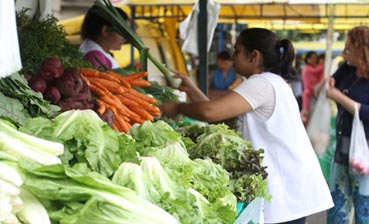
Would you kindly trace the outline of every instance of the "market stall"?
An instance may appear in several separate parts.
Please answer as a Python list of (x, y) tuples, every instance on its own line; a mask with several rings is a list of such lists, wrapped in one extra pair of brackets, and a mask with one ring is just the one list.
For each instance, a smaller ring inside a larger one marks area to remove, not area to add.
[[(5, 72), (0, 81), (0, 97), (3, 103), (0, 112), (0, 174), (1, 200), (0, 223), (91, 223), (91, 221), (102, 223), (233, 223), (246, 205), (255, 200), (268, 199), (265, 167), (262, 166), (263, 149), (255, 149), (236, 132), (225, 125), (211, 125), (195, 121), (178, 120), (170, 121), (161, 118), (158, 103), (178, 100), (171, 87), (158, 85), (145, 79), (147, 70), (100, 70), (85, 61), (78, 49), (65, 38), (66, 33), (53, 16), (40, 20), (32, 20), (23, 12), (18, 12), (16, 17), (19, 42), (19, 48), (15, 49), (21, 55), (22, 65)], [(144, 45), (136, 38), (136, 47), (145, 49)], [(100, 5), (100, 9), (110, 13), (108, 5)], [(121, 29), (121, 22), (118, 18), (116, 28)], [(149, 60), (156, 62), (154, 56), (147, 56)], [(213, 150), (214, 143), (218, 145), (217, 150)]]

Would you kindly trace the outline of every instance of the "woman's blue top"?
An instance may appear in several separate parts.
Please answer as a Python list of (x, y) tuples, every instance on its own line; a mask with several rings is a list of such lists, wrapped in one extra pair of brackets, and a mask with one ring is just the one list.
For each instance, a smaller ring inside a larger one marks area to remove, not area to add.
[[(347, 88), (348, 92), (347, 95), (352, 99), (357, 102), (361, 103), (359, 114), (360, 120), (363, 121), (364, 126), (367, 139), (369, 138), (369, 81), (361, 77), (358, 81), (356, 75), (356, 68), (349, 66), (346, 61), (342, 66), (341, 65), (333, 75), (333, 77), (335, 80), (335, 87), (342, 91)], [(342, 131), (342, 136), (350, 137), (352, 127), (353, 115), (343, 108), (337, 103), (338, 110), (338, 114), (336, 123), (336, 127), (337, 131)], [(340, 110), (343, 110), (341, 116), (340, 114)], [(341, 127), (337, 127), (340, 123)]]

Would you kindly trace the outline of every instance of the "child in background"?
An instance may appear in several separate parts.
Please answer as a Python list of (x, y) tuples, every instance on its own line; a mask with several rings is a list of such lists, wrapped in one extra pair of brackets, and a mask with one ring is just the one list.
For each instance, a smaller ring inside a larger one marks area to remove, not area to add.
[(305, 61), (305, 66), (303, 70), (301, 76), (303, 85), (302, 106), (301, 117), (305, 126), (309, 123), (310, 114), (313, 109), (315, 100), (314, 95), (314, 89), (317, 84), (322, 81), (323, 77), (324, 67), (324, 63), (320, 64), (318, 62), (318, 54), (314, 51), (310, 51), (306, 54)]

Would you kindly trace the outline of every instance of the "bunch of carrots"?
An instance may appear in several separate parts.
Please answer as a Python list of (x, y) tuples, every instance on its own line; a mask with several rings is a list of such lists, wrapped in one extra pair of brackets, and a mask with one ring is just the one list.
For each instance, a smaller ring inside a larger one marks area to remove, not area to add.
[(159, 107), (155, 106), (156, 100), (155, 98), (148, 96), (132, 88), (132, 86), (137, 86), (142, 87), (151, 85), (151, 83), (143, 78), (147, 76), (147, 72), (139, 72), (127, 75), (123, 75), (110, 71), (106, 71), (102, 72), (92, 68), (80, 68), (80, 71), (84, 80), (88, 85), (90, 89), (97, 97), (97, 106), (98, 104), (97, 112), (101, 115), (105, 113), (106, 109), (108, 109), (112, 111), (114, 115), (114, 119), (113, 128), (116, 130), (127, 133), (133, 124), (138, 123), (142, 123), (147, 120), (153, 121), (155, 116), (160, 116), (160, 111)]

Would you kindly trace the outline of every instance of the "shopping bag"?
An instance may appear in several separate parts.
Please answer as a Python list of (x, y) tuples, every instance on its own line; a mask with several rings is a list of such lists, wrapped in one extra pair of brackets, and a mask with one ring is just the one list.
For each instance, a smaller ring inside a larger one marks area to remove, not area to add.
[(352, 126), (351, 138), (350, 142), (349, 161), (351, 167), (353, 171), (362, 175), (369, 175), (369, 149), (367, 140), (365, 134), (365, 132), (363, 124), (360, 120), (357, 105), (355, 102), (355, 109), (353, 121)]
[[(181, 51), (192, 54), (199, 57), (198, 46), (198, 16), (200, 12), (199, 6), (199, 2), (196, 2), (193, 7), (191, 12), (186, 19), (179, 24), (180, 36), (184, 41)], [(221, 4), (212, 0), (207, 0), (207, 16), (208, 14), (207, 23), (207, 51), (209, 51), (211, 46), (216, 26), (218, 22), (218, 17), (221, 5)]]
[(329, 100), (326, 96), (327, 86), (324, 86), (320, 92), (317, 99), (315, 107), (312, 113), (306, 130), (313, 147), (317, 155), (323, 155), (326, 150), (330, 142), (330, 135), (331, 113), (331, 109)]

